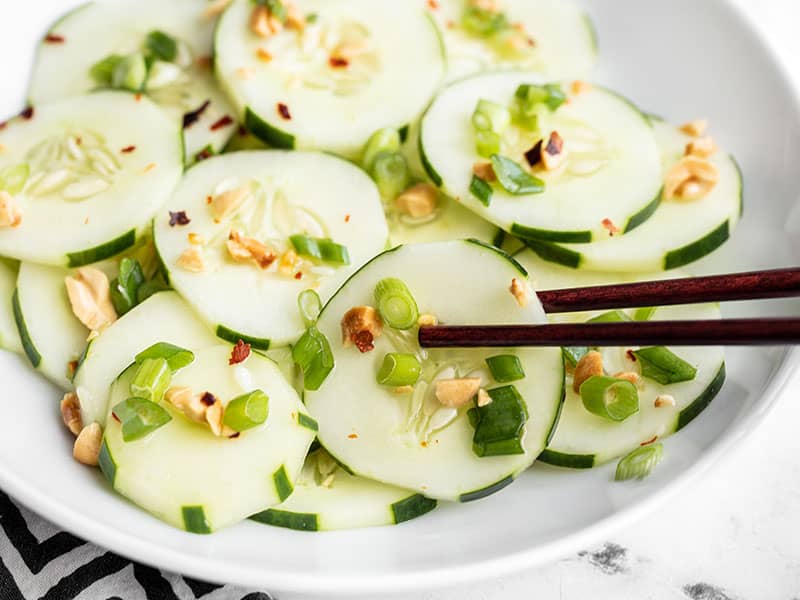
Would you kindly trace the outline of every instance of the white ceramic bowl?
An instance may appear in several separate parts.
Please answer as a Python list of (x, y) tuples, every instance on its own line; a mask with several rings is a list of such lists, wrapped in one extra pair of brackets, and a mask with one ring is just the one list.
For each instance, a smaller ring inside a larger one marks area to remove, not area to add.
[[(728, 355), (729, 381), (708, 410), (680, 434), (666, 441), (666, 460), (650, 478), (639, 484), (613, 484), (613, 465), (588, 472), (573, 472), (537, 466), (506, 490), (481, 502), (445, 507), (424, 518), (397, 527), (347, 532), (311, 534), (271, 528), (248, 522), (207, 538), (184, 533), (162, 524), (109, 491), (100, 474), (76, 464), (71, 458), (69, 437), (58, 418), (58, 392), (28, 370), (22, 359), (0, 352), (0, 373), (5, 425), (0, 441), (0, 487), (49, 519), (76, 534), (136, 560), (203, 579), (237, 583), (275, 591), (354, 596), (461, 584), (549, 561), (589, 544), (650, 510), (715, 463), (757, 425), (777, 398), (800, 355), (779, 349), (731, 349)], [(701, 116), (710, 117), (717, 141), (736, 155), (744, 169), (746, 193), (745, 220), (730, 244), (692, 268), (698, 273), (793, 265), (800, 246), (792, 232), (800, 159), (800, 123), (796, 99), (781, 70), (740, 14), (724, 0), (583, 0), (598, 28), (602, 61), (596, 79), (620, 91), (650, 111), (678, 122)], [(4, 57), (0, 114), (11, 114), (21, 107), (33, 45), (48, 23), (76, 2), (72, 0), (37, 0), (36, 5), (0, 8), (0, 56)], [(793, 303), (726, 306), (727, 315), (771, 314), (791, 310)]]

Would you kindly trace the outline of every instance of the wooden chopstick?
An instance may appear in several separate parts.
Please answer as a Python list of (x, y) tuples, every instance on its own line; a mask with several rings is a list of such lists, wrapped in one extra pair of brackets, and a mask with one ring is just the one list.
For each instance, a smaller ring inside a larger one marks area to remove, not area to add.
[(628, 308), (726, 301), (779, 298), (800, 296), (800, 268), (783, 269), (636, 283), (544, 291), (536, 292), (546, 313), (555, 313)]
[(701, 320), (697, 321), (647, 321), (633, 322), (479, 326), (443, 326), (421, 327), (419, 331), (419, 342), (422, 347), (433, 348), (459, 347), (463, 348), (484, 347), (542, 347), (565, 346), (646, 346), (676, 345), (681, 346), (744, 345), (788, 345), (800, 343), (800, 318), (766, 318), (756, 319)]

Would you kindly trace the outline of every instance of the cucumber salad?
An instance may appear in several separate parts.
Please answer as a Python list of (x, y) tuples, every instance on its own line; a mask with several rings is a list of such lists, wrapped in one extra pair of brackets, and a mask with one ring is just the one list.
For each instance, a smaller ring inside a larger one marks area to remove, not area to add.
[(733, 233), (742, 212), (742, 177), (735, 160), (715, 143), (703, 118), (677, 125), (655, 117), (593, 77), (599, 46), (590, 20), (572, 0), (95, 0), (65, 15), (43, 36), (27, 95), (31, 104), (0, 126), (0, 343), (63, 391), (60, 409), (76, 461), (102, 470), (107, 487), (173, 527), (204, 535), (244, 520), (307, 532), (390, 525), (421, 517), (441, 504), (474, 501), (501, 491), (540, 461), (562, 470), (604, 468), (617, 480), (646, 478), (668, 451), (661, 441), (696, 418), (724, 385), (725, 363), (723, 348), (633, 347), (426, 349), (417, 343), (420, 326), (720, 318), (716, 304), (546, 315), (536, 295), (542, 290), (688, 276), (687, 266), (721, 246)]

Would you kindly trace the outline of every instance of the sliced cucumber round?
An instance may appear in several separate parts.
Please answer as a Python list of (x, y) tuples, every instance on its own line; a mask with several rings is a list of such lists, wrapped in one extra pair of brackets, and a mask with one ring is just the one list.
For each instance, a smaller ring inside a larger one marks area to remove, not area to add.
[(194, 423), (165, 401), (160, 405), (169, 412), (171, 420), (142, 439), (125, 442), (121, 425), (111, 414), (115, 405), (131, 397), (130, 385), (138, 365), (131, 366), (112, 384), (100, 463), (103, 472), (117, 492), (165, 522), (194, 533), (209, 533), (238, 522), (257, 512), (280, 503), (292, 493), (294, 483), (315, 433), (300, 422), (308, 418), (298, 396), (271, 360), (254, 353), (244, 363), (230, 366), (231, 346), (223, 345), (196, 351), (193, 363), (172, 375), (171, 386), (188, 386), (197, 393), (209, 391), (226, 405), (232, 399), (255, 390), (262, 390), (268, 397), (268, 416), (264, 423), (242, 432), (236, 438), (216, 437), (208, 426)]
[[(566, 400), (553, 438), (539, 460), (555, 465), (574, 468), (591, 468), (620, 457), (645, 444), (668, 436), (686, 425), (705, 409), (721, 388), (725, 379), (724, 353), (722, 347), (670, 347), (671, 352), (697, 369), (695, 379), (666, 385), (645, 377), (641, 378), (639, 388), (639, 412), (621, 422), (616, 423), (590, 413), (584, 406), (579, 394), (574, 391), (571, 373), (566, 376)], [(647, 275), (589, 272), (579, 272), (543, 261), (528, 250), (515, 256), (530, 271), (538, 289), (558, 289), (666, 278), (664, 272)], [(713, 304), (660, 307), (649, 317), (653, 320), (720, 319), (719, 307)], [(640, 366), (629, 358), (628, 348), (601, 348), (604, 368), (611, 375), (621, 372), (640, 372)], [(584, 321), (601, 313), (594, 312), (551, 316), (551, 322)], [(656, 408), (655, 399), (666, 394), (675, 400), (674, 406), (666, 404)], [(626, 311), (629, 316), (634, 316), (635, 311)], [(679, 272), (668, 276), (681, 276)]]
[[(365, 173), (347, 161), (322, 153), (271, 151), (252, 151), (224, 155), (207, 160), (190, 170), (154, 225), (155, 242), (172, 284), (225, 339), (234, 342), (240, 338), (261, 349), (292, 343), (302, 334), (303, 324), (297, 308), (298, 293), (312, 286), (325, 300), (361, 265), (386, 247), (388, 233), (377, 188)], [(296, 235), (328, 239), (345, 247), (349, 258), (348, 265), (306, 260), (282, 270), (283, 259), (293, 248), (289, 237)], [(234, 261), (227, 246), (232, 230), (266, 244), (276, 260), (262, 269), (255, 261)], [(230, 190), (242, 190), (246, 195), (239, 208), (219, 219), (215, 204), (206, 201)], [(205, 267), (198, 272), (181, 266), (181, 256), (190, 248), (202, 254)], [(171, 225), (170, 210), (173, 214), (183, 211), (190, 221), (187, 226)], [(200, 236), (205, 243), (191, 246), (188, 234)]]
[[(603, 271), (654, 271), (678, 268), (698, 260), (714, 251), (729, 239), (740, 219), (743, 206), (743, 188), (741, 172), (734, 158), (721, 150), (708, 159), (719, 171), (719, 181), (709, 194), (700, 200), (688, 202), (663, 201), (643, 225), (624, 235), (590, 244), (560, 244), (533, 242), (528, 245), (543, 258), (573, 268)], [(664, 176), (682, 158), (686, 144), (692, 139), (667, 122), (654, 120), (653, 125), (661, 151)]]
[(575, 95), (553, 112), (545, 110), (539, 116), (539, 132), (533, 133), (512, 125), (505, 133), (500, 155), (527, 166), (524, 154), (555, 130), (562, 137), (567, 155), (564, 163), (556, 170), (534, 172), (546, 184), (543, 194), (512, 195), (497, 184), (493, 184), (491, 198), (485, 203), (471, 192), (474, 164), (487, 161), (477, 153), (472, 116), (480, 100), (486, 99), (511, 108), (519, 85), (541, 82), (539, 76), (523, 73), (495, 73), (466, 79), (449, 86), (435, 99), (423, 118), (420, 145), (424, 164), (431, 178), (447, 193), (484, 218), (520, 237), (541, 240), (584, 243), (609, 237), (608, 221), (625, 232), (641, 224), (658, 205), (662, 180), (658, 149), (650, 122), (636, 107), (618, 95), (598, 87), (592, 87)]
[[(343, 346), (340, 321), (351, 308), (374, 304), (376, 284), (388, 276), (402, 280), (415, 299), (421, 313), (435, 316), (443, 323), (499, 324), (543, 322), (544, 314), (535, 298), (522, 308), (508, 290), (512, 280), (527, 286), (527, 274), (515, 261), (497, 249), (474, 242), (456, 241), (398, 247), (377, 257), (352, 277), (326, 305), (318, 322), (319, 331), (327, 337), (333, 350), (335, 367), (317, 391), (306, 390), (305, 403), (320, 426), (319, 442), (338, 460), (357, 475), (416, 491), (430, 498), (467, 501), (488, 495), (510, 483), (516, 474), (527, 468), (544, 448), (556, 420), (563, 393), (563, 363), (558, 349), (466, 350), (421, 351), (416, 343), (416, 328), (403, 332), (384, 326), (383, 334), (374, 339), (374, 350), (362, 354), (353, 346)], [(436, 380), (475, 377), (490, 392), (505, 385), (493, 381), (484, 359), (499, 354), (515, 354), (524, 369), (524, 377), (512, 384), (526, 408), (515, 414), (519, 425), (514, 450), (520, 453), (477, 456), (473, 447), (474, 428), (467, 413), (473, 401), (456, 409), (444, 407), (435, 397)], [(422, 364), (421, 376), (412, 393), (378, 384), (376, 376), (387, 352), (415, 353)]]
[(453, 81), (479, 72), (515, 68), (538, 72), (549, 78), (587, 78), (597, 60), (597, 47), (595, 31), (589, 17), (572, 0), (506, 0), (498, 4), (507, 19), (508, 27), (515, 27), (519, 29), (483, 36), (472, 34), (464, 25), (464, 16), (468, 3), (463, 0), (441, 0), (430, 4), (430, 13), (441, 30), (448, 56), (448, 80)]
[(169, 291), (156, 294), (134, 308), (106, 329), (90, 343), (74, 377), (74, 385), (80, 400), (83, 424), (88, 424), (92, 422), (104, 423), (106, 418), (110, 385), (118, 374), (128, 366), (136, 354), (158, 342), (166, 342), (192, 349), (199, 349), (218, 344), (218, 340), (196, 315), (193, 310), (177, 293)]
[(292, 495), (282, 504), (252, 516), (253, 520), (266, 524), (304, 531), (331, 531), (398, 524), (419, 517), (436, 508), (437, 502), (410, 491), (352, 475), (339, 465), (321, 448), (309, 455), (297, 480)]
[(13, 300), (19, 266), (16, 262), (5, 259), (0, 259), (0, 347), (11, 352), (22, 355), (24, 352), (18, 331), (15, 316), (15, 309)]
[[(307, 0), (298, 4), (302, 12), (316, 16), (301, 32), (288, 28), (264, 41), (250, 30), (253, 3), (248, 0), (236, 0), (220, 20), (216, 36), (216, 69), (218, 78), (236, 104), (247, 128), (272, 146), (289, 149), (322, 149), (355, 159), (373, 132), (384, 127), (402, 127), (418, 117), (444, 77), (445, 62), (439, 34), (421, 5), (411, 2), (378, 3), (371, 0)], [(264, 51), (272, 58), (265, 62)]]
[[(67, 269), (22, 262), (19, 269), (14, 298), (15, 320), (25, 353), (33, 367), (64, 390), (72, 388), (71, 378), (78, 361), (85, 350), (90, 332), (73, 313), (64, 280), (75, 272)], [(105, 261), (93, 266), (103, 271), (110, 280), (116, 277), (118, 266), (116, 261)]]
[[(144, 91), (179, 124), (184, 116), (204, 107), (184, 130), (187, 163), (193, 163), (197, 154), (207, 147), (215, 153), (219, 152), (237, 128), (233, 120), (222, 125), (224, 117), (234, 118), (234, 110), (214, 80), (211, 63), (215, 19), (202, 16), (208, 5), (207, 0), (125, 0), (116, 3), (94, 2), (84, 5), (65, 16), (51, 30), (50, 35), (40, 45), (29, 91), (29, 99), (34, 105), (89, 92), (101, 84), (90, 75), (94, 65), (111, 55), (123, 56), (146, 49), (145, 42), (149, 33), (159, 31), (171, 36), (178, 44), (178, 54), (174, 61), (151, 69)], [(63, 40), (54, 43), (52, 35)]]
[(148, 100), (124, 92), (99, 92), (40, 106), (11, 121), (0, 133), (0, 142), (7, 150), (0, 154), (0, 171), (8, 169), (20, 174), (21, 189), (12, 195), (21, 219), (18, 225), (0, 228), (0, 253), (18, 259), (58, 266), (77, 267), (109, 258), (132, 246), (148, 228), (150, 219), (172, 191), (183, 171), (182, 144), (179, 128)]

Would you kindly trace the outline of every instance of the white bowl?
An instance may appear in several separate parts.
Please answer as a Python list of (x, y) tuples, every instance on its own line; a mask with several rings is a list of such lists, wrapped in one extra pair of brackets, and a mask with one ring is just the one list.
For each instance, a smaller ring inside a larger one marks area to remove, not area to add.
[[(719, 397), (694, 423), (666, 442), (666, 461), (643, 483), (619, 485), (612, 481), (613, 465), (587, 472), (572, 472), (537, 465), (506, 490), (478, 503), (445, 507), (425, 517), (397, 527), (334, 533), (300, 533), (247, 522), (209, 537), (177, 532), (112, 493), (99, 473), (77, 465), (71, 458), (71, 441), (58, 416), (58, 392), (32, 373), (20, 358), (0, 353), (5, 428), (0, 440), (0, 487), (45, 517), (75, 534), (136, 560), (203, 579), (247, 585), (275, 591), (354, 596), (461, 584), (546, 562), (590, 544), (657, 506), (717, 461), (759, 423), (778, 397), (800, 354), (779, 349), (740, 349), (728, 352), (729, 379)], [(711, 119), (715, 139), (738, 157), (745, 175), (746, 215), (732, 242), (691, 269), (697, 272), (717, 272), (792, 265), (800, 246), (791, 230), (797, 193), (796, 167), (800, 162), (800, 123), (797, 100), (779, 67), (738, 11), (722, 0), (651, 2), (636, 0), (583, 0), (598, 28), (602, 62), (596, 77), (649, 110), (679, 123), (702, 115)], [(26, 57), (46, 24), (76, 1), (40, 0), (35, 7), (1, 11), (0, 56)], [(4, 61), (3, 96), (0, 100), (0, 115), (19, 111), (27, 76), (27, 61)], [(764, 315), (791, 309), (794, 302), (725, 306), (727, 315)]]

